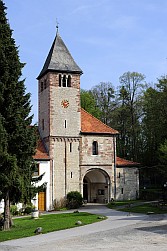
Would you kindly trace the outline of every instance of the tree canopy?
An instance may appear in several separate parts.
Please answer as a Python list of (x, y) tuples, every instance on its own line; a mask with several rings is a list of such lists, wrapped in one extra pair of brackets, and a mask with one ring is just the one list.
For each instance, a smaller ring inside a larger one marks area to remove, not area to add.
[[(157, 82), (152, 85), (145, 82), (145, 77), (143, 74), (136, 72), (125, 72), (119, 79), (120, 84), (118, 86), (116, 90), (110, 82), (103, 82), (95, 86), (87, 91), (94, 104), (97, 106), (100, 112), (98, 118), (108, 125), (119, 131), (119, 136), (117, 140), (117, 155), (121, 157), (141, 163), (147, 170), (147, 174), (154, 178), (151, 180), (158, 180), (159, 185), (163, 182), (161, 177), (163, 172), (166, 172), (167, 161), (162, 163), (162, 159), (167, 157), (165, 152), (162, 158), (162, 151), (166, 151), (167, 129), (166, 131), (167, 121), (167, 75), (157, 79)], [(97, 117), (96, 113), (85, 106), (85, 109), (93, 115)], [(90, 99), (88, 103), (92, 103)], [(164, 174), (163, 177), (167, 177)]]
[(5, 219), (4, 228), (9, 229), (9, 220), (10, 216), (9, 212), (10, 202), (12, 201), (16, 202), (22, 199), (26, 200), (30, 199), (29, 188), (31, 185), (31, 176), (34, 168), (32, 156), (35, 154), (36, 143), (37, 137), (36, 138), (35, 128), (31, 126), (33, 116), (29, 115), (31, 110), (30, 97), (30, 93), (26, 93), (26, 89), (24, 84), (24, 80), (21, 79), (22, 71), (24, 64), (20, 62), (18, 48), (15, 43), (15, 41), (12, 37), (12, 31), (6, 16), (6, 8), (2, 0), (0, 0), (0, 136), (0, 163), (0, 194), (2, 199), (3, 197), (5, 204)]

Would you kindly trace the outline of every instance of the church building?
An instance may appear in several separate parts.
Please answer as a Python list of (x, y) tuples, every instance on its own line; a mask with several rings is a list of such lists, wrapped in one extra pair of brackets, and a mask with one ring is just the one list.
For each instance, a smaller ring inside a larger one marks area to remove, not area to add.
[(139, 180), (138, 163), (119, 158), (116, 153), (116, 139), (119, 132), (111, 128), (81, 108), (80, 99), (80, 79), (83, 72), (74, 60), (58, 32), (57, 33), (45, 62), (43, 67), (38, 77), (38, 128), (40, 136), (36, 153), (34, 157), (38, 164), (39, 169), (37, 175), (45, 173), (41, 182), (47, 182), (47, 186), (45, 191), (38, 194), (37, 202), (39, 210), (52, 210), (54, 202), (66, 198), (67, 193), (71, 191), (79, 191), (82, 195), (84, 200), (88, 202), (99, 203), (106, 203), (113, 199), (118, 200), (137, 199), (139, 192)]

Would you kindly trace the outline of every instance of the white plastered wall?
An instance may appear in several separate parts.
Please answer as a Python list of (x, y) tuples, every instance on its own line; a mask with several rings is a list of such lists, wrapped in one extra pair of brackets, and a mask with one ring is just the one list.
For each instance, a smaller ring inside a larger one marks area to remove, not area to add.
[[(40, 186), (41, 185), (45, 182), (47, 183), (46, 188), (46, 211), (50, 210), (51, 205), (50, 196), (50, 191), (51, 193), (50, 188), (50, 161), (37, 161), (37, 162), (39, 165), (39, 175), (40, 175), (44, 173), (44, 175), (41, 181), (39, 181), (36, 185), (36, 186)], [(38, 193), (34, 199), (32, 199), (32, 202), (36, 209), (38, 209)]]

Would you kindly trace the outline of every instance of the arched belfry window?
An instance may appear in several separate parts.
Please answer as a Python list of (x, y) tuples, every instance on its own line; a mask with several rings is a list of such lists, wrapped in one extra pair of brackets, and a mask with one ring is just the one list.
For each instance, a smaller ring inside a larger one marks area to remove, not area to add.
[(63, 75), (63, 87), (66, 87), (66, 75)]
[(68, 75), (67, 83), (67, 87), (71, 87), (71, 77), (72, 76)]
[(92, 146), (92, 154), (94, 155), (98, 155), (98, 142), (97, 141), (93, 141)]
[(59, 87), (71, 87), (71, 75), (67, 75), (59, 74)]

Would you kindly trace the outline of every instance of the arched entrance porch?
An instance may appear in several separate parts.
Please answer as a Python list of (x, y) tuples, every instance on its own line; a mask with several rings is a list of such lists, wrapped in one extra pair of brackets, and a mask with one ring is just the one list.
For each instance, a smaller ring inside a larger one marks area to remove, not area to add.
[(111, 192), (110, 191), (111, 184), (109, 175), (103, 170), (101, 169), (91, 169), (89, 170), (88, 170), (83, 179), (83, 199), (87, 201), (87, 202), (98, 203), (106, 203), (110, 201)]

